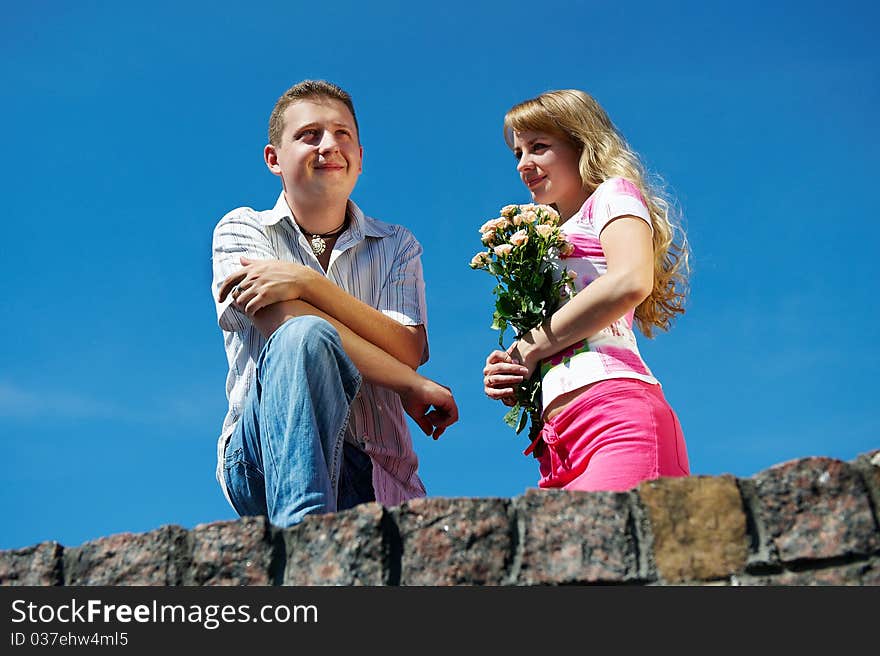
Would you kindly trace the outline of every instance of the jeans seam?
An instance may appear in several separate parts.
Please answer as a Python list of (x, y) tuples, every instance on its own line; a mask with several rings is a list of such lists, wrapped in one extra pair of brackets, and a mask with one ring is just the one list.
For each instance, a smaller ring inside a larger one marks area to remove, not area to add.
[[(265, 361), (269, 354), (270, 343), (277, 340), (273, 339), (280, 333), (281, 325), (268, 338), (262, 348), (257, 360), (254, 375), (254, 379), (252, 383), (255, 387), (254, 391), (257, 397), (258, 407), (262, 408), (262, 400), (261, 396), (262, 384), (262, 374), (264, 369)], [(278, 489), (281, 484), (281, 479), (272, 447), (272, 440), (268, 439), (264, 440), (260, 437), (262, 452), (264, 487), (266, 480), (265, 472), (267, 456), (272, 467), (273, 481), (272, 498), (278, 498)], [(266, 490), (267, 511), (269, 498), (268, 490)], [(287, 323), (293, 319), (289, 319), (284, 323)], [(258, 424), (267, 422), (260, 422), (258, 417)], [(261, 435), (264, 428), (260, 428)]]
[(660, 476), (660, 439), (656, 412), (653, 407), (655, 399), (651, 399), (645, 391), (640, 391), (651, 408), (652, 436), (654, 452), (653, 452), (652, 475), (656, 477)]
[(339, 432), (337, 432), (334, 449), (334, 456), (330, 472), (331, 476), (331, 487), (338, 492), (339, 474), (338, 466), (344, 443), (344, 439), (345, 433), (349, 428), (353, 401), (359, 390), (362, 382), (362, 378), (359, 374), (354, 377), (355, 391), (348, 403), (348, 408), (345, 419), (342, 424)]
[(226, 456), (224, 460), (224, 469), (228, 470), (233, 468), (238, 465), (242, 465), (246, 473), (256, 474), (259, 478), (264, 478), (264, 473), (256, 464), (246, 460), (243, 456), (244, 451), (243, 447), (237, 447), (230, 456)]
[(682, 465), (680, 449), (679, 446), (680, 442), (684, 442), (683, 432), (680, 426), (680, 422), (671, 406), (669, 406), (668, 410), (674, 429), (674, 434), (675, 442), (674, 446), (675, 450), (676, 462), (682, 475), (689, 475), (689, 467), (687, 471)]
[[(267, 454), (272, 467), (273, 481), (272, 498), (278, 499), (278, 488), (282, 481), (277, 465), (277, 459), (275, 457), (271, 439), (267, 439), (262, 442), (264, 470), (267, 458)], [(267, 493), (267, 507), (268, 505), (268, 495)], [(265, 472), (264, 474), (264, 483), (265, 481)]]
[(228, 491), (228, 500), (237, 514), (241, 517), (245, 516), (236, 502), (237, 495), (235, 492), (235, 486), (230, 484), (232, 483), (230, 471), (231, 471), (231, 467), (227, 467), (224, 472), (225, 484)]

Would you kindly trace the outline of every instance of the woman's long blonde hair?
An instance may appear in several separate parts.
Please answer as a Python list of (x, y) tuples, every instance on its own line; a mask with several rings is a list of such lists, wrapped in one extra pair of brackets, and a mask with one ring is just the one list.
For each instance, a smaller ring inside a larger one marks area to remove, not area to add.
[(659, 185), (649, 183), (645, 167), (595, 99), (580, 90), (558, 90), (544, 93), (535, 98), (521, 102), (508, 111), (504, 120), (504, 134), (507, 144), (513, 149), (513, 133), (529, 130), (543, 132), (566, 138), (580, 151), (579, 172), (585, 189), (590, 194), (604, 181), (613, 177), (623, 177), (636, 185), (645, 200), (653, 227), (654, 279), (652, 293), (635, 309), (635, 321), (646, 337), (653, 337), (655, 327), (668, 331), (675, 316), (684, 312), (689, 270), (688, 261), (689, 251), (685, 233), (675, 216), (674, 206)]

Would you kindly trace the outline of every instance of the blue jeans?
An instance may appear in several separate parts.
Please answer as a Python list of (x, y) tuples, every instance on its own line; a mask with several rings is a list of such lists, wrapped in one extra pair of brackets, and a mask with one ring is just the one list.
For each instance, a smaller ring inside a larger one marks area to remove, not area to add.
[(310, 315), (288, 320), (271, 335), (260, 354), (256, 367), (256, 377), (238, 422), (226, 448), (225, 483), (234, 508), (240, 516), (267, 515), (273, 526), (286, 527), (299, 523), (307, 514), (335, 512), (374, 499), (371, 461), (365, 453), (344, 441), (351, 404), (360, 387), (361, 375), (343, 350), (337, 330), (325, 320)]

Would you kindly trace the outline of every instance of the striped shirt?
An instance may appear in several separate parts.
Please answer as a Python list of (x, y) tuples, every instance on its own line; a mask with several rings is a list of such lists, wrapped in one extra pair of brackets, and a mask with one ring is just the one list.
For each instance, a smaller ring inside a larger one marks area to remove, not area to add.
[[(217, 295), (224, 279), (241, 268), (239, 257), (288, 261), (309, 266), (324, 275), (348, 293), (404, 325), (427, 325), (425, 293), (421, 262), (422, 247), (407, 228), (367, 217), (353, 201), (349, 201), (350, 226), (336, 241), (326, 274), (295, 221), (282, 192), (273, 209), (262, 211), (243, 206), (230, 212), (218, 222), (213, 235), (213, 294), (229, 367), (225, 389), (229, 405), (218, 442), (217, 478), (228, 500), (223, 473), (225, 448), (239, 418), (255, 375), (255, 364), (266, 340), (247, 317), (232, 302), (231, 295), (218, 304)], [(418, 462), (399, 396), (392, 391), (364, 381), (352, 405), (346, 440), (358, 446), (370, 456), (373, 466), (373, 484), (377, 501), (387, 506), (397, 505), (411, 498), (425, 496), (425, 488), (417, 473)], [(427, 344), (422, 362), (428, 360)]]
[[(597, 333), (566, 348), (541, 362), (542, 382), (542, 403), (545, 408), (559, 396), (598, 381), (617, 378), (633, 378), (652, 384), (660, 384), (641, 357), (633, 328), (634, 308)], [(607, 271), (607, 259), (600, 240), (600, 235), (604, 227), (615, 218), (630, 216), (644, 220), (653, 231), (649, 211), (640, 192), (628, 179), (617, 177), (602, 182), (575, 215), (561, 225), (561, 230), (575, 250), (566, 258), (562, 258), (562, 266), (577, 274), (574, 282), (576, 292), (581, 291)]]

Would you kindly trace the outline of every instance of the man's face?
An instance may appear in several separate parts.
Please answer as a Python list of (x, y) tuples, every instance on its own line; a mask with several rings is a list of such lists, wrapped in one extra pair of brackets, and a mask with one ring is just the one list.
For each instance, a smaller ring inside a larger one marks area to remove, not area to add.
[(265, 151), (265, 159), (270, 171), (282, 178), (284, 188), (291, 198), (306, 202), (326, 200), (348, 199), (362, 170), (362, 152), (351, 111), (339, 100), (327, 98), (316, 98), (297, 101), (287, 107), (284, 113), (284, 128), (279, 146), (267, 145)]

